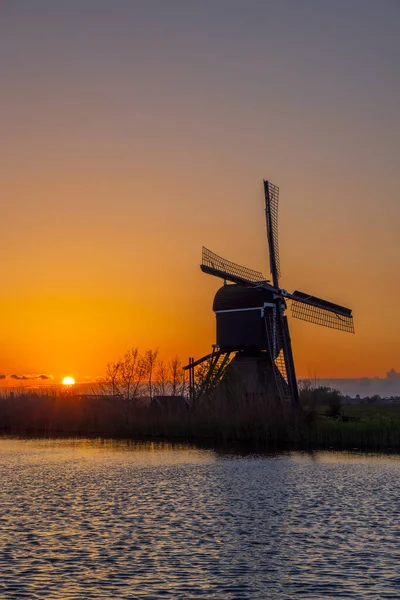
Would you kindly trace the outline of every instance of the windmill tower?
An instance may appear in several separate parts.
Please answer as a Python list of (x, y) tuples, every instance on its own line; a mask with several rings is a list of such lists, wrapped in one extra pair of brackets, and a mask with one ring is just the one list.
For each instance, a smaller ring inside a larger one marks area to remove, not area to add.
[(354, 333), (352, 310), (298, 290), (290, 293), (280, 287), (280, 268), (278, 242), (278, 214), (279, 188), (268, 181), (264, 181), (266, 226), (272, 282), (264, 277), (262, 273), (226, 260), (203, 247), (201, 268), (203, 272), (221, 278), (225, 283), (217, 292), (214, 298), (213, 309), (216, 315), (216, 342), (211, 353), (195, 361), (191, 359), (185, 369), (189, 370), (192, 395), (194, 391), (194, 368), (207, 362), (206, 374), (196, 392), (200, 397), (224, 382), (230, 373), (242, 382), (249, 393), (266, 393), (294, 406), (298, 405), (298, 391), (286, 310), (289, 303), (293, 317), (323, 326), (347, 332)]

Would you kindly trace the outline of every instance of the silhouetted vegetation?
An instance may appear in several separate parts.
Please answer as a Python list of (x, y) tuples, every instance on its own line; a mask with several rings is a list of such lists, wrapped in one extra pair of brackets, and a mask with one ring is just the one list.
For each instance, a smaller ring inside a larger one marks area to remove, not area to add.
[(129, 350), (117, 361), (108, 363), (106, 369), (106, 376), (98, 384), (100, 393), (113, 396), (118, 396), (129, 402), (134, 402), (142, 398), (151, 398), (155, 395), (183, 395), (186, 390), (184, 373), (180, 359), (176, 357), (167, 363), (158, 357), (158, 350), (148, 350), (142, 355), (136, 346)]
[[(153, 350), (142, 355), (134, 347), (118, 361), (108, 365), (106, 376), (100, 384), (99, 390), (92, 394), (74, 394), (72, 389), (20, 393), (6, 392), (0, 397), (0, 432), (7, 434), (58, 436), (57, 435), (88, 435), (127, 438), (179, 438), (189, 440), (211, 439), (218, 441), (238, 441), (262, 444), (267, 447), (324, 448), (400, 448), (400, 405), (381, 405), (374, 403), (344, 404), (342, 395), (335, 389), (304, 384), (300, 391), (301, 407), (296, 410), (263, 393), (250, 394), (237, 382), (232, 381), (194, 397), (189, 404), (188, 393), (179, 358), (164, 364)], [(200, 369), (197, 384), (200, 389), (204, 374)]]
[(289, 446), (301, 448), (400, 448), (400, 405), (386, 406), (354, 405), (342, 407), (341, 418), (331, 418), (322, 413), (311, 422), (304, 418), (303, 413), (295, 412), (264, 397), (247, 397), (224, 392), (205, 399), (195, 406), (188, 406), (184, 400), (160, 406), (156, 404), (142, 405), (135, 403), (127, 403), (124, 398), (104, 395), (86, 395), (78, 396), (67, 393), (49, 394), (25, 394), (12, 397), (8, 394), (0, 398), (0, 431), (4, 434), (58, 435), (63, 434), (134, 438), (153, 437), (197, 439), (231, 440), (262, 443), (268, 446)]
[(310, 380), (302, 380), (299, 392), (300, 401), (301, 405), (308, 416), (308, 422), (315, 420), (318, 414), (318, 409), (321, 407), (325, 407), (326, 416), (333, 418), (339, 418), (341, 414), (343, 396), (341, 392), (330, 387), (313, 385)]
[(17, 396), (5, 395), (0, 398), (0, 429), (3, 433), (55, 435), (65, 433), (77, 435), (101, 435), (113, 437), (177, 437), (189, 439), (204, 438), (223, 440), (257, 441), (277, 443), (286, 438), (293, 422), (289, 410), (276, 404), (271, 405), (266, 398), (237, 397), (228, 393), (218, 394), (212, 398), (206, 398), (201, 402), (189, 406), (184, 397), (175, 397), (177, 401), (160, 405), (155, 402), (143, 404), (139, 402), (128, 402), (121, 396), (95, 395), (77, 395), (61, 393), (23, 394)]

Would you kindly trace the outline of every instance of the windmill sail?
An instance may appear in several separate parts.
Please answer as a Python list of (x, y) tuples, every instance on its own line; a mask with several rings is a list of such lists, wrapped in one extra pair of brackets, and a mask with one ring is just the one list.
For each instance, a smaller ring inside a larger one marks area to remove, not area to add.
[(216, 254), (203, 246), (202, 253), (202, 261), (201, 268), (203, 272), (210, 274), (231, 282), (247, 285), (252, 285), (260, 283), (264, 283), (267, 281), (262, 273), (237, 264), (227, 260)]
[(289, 388), (293, 406), (299, 406), (299, 395), (296, 375), (289, 330), (288, 325), (287, 316), (283, 314), (283, 311), (280, 311), (281, 323), (282, 330), (283, 352), (287, 376), (287, 381)]
[(266, 222), (269, 251), (270, 263), (270, 269), (272, 276), (272, 280), (275, 287), (279, 288), (279, 278), (281, 274), (280, 269), (279, 251), (278, 242), (278, 214), (279, 192), (279, 188), (268, 181), (264, 180), (264, 187), (266, 210)]
[(292, 316), (296, 318), (320, 325), (350, 333), (354, 333), (354, 324), (351, 310), (345, 307), (296, 290), (293, 294), (286, 294), (292, 301), (291, 308)]
[(290, 336), (287, 322), (287, 318), (284, 314), (284, 304), (276, 304), (275, 308), (265, 314), (265, 322), (267, 331), (269, 347), (269, 353), (274, 363), (274, 369), (273, 371), (276, 385), (282, 401), (290, 399), (293, 406), (298, 406), (299, 400), (296, 376), (293, 358)]

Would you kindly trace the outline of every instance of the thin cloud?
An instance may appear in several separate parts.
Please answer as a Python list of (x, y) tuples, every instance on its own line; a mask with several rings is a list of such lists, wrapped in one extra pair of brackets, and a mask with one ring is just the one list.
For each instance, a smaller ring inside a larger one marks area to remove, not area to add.
[(11, 379), (23, 381), (32, 380), (39, 380), (37, 379), (45, 380), (49, 380), (53, 379), (53, 375), (41, 374), (27, 374), (19, 375), (14, 373), (9, 376)]

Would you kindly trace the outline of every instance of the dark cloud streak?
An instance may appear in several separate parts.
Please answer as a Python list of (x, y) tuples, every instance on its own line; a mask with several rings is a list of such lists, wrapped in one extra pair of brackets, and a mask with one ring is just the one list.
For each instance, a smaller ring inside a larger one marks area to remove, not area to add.
[(34, 374), (24, 375), (12, 374), (9, 376), (11, 379), (23, 381), (34, 380), (42, 379), (40, 380), (50, 380), (53, 378), (51, 375), (43, 374)]

